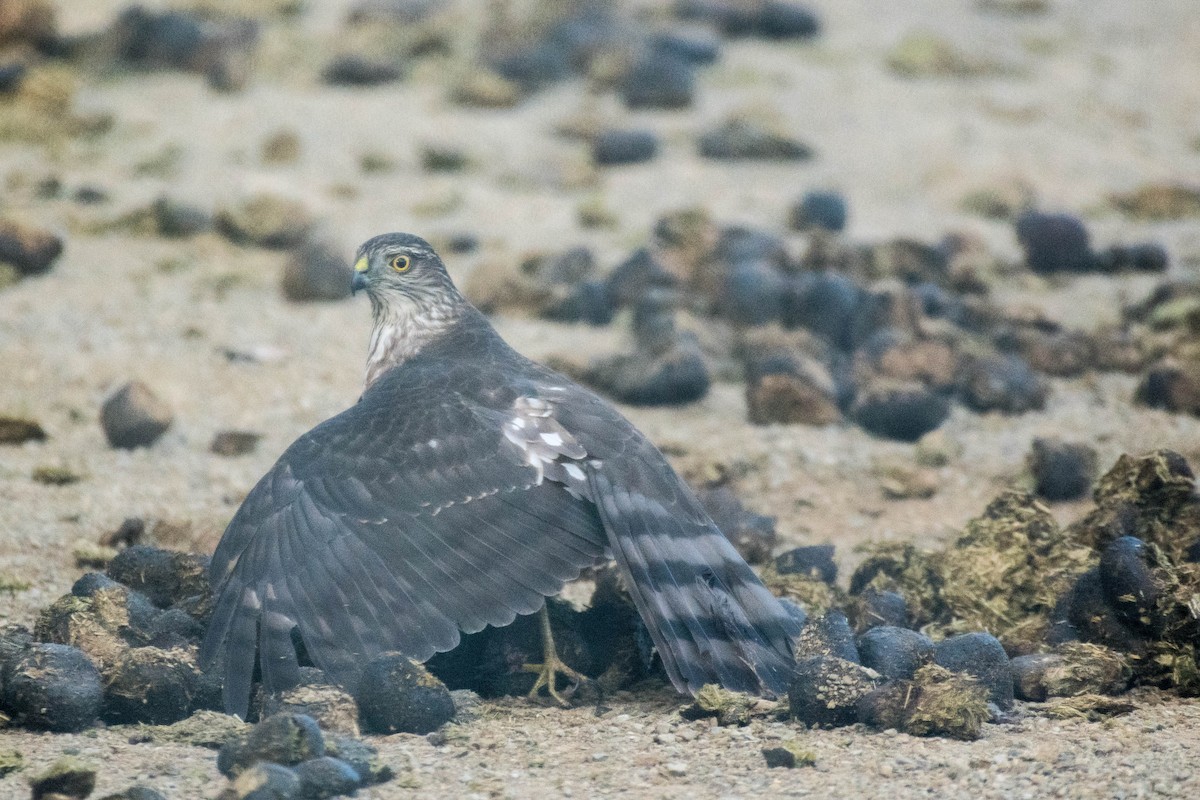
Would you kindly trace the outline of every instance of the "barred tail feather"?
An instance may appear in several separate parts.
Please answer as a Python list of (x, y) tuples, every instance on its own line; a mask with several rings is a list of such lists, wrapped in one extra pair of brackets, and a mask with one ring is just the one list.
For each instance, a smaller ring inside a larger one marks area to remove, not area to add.
[(799, 632), (799, 624), (766, 589), (715, 525), (700, 511), (690, 496), (681, 498), (688, 507), (678, 508), (625, 483), (615, 484), (599, 470), (589, 470), (589, 488), (608, 535), (610, 547), (672, 682), (679, 691), (693, 695), (706, 683), (717, 683), (728, 689), (773, 697), (786, 692), (794, 666), (793, 639)]

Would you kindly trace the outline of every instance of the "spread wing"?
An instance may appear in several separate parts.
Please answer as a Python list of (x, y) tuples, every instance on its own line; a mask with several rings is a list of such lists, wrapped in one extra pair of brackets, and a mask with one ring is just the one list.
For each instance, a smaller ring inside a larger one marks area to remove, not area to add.
[(310, 431), (294, 443), (252, 491), (231, 522), (214, 556), (210, 573), (218, 599), (201, 655), (206, 664), (224, 654), (225, 704), (229, 711), (245, 716), (257, 650), (267, 691), (277, 691), (296, 683), (298, 665), (291, 630), (297, 628), (312, 659), (341, 684), (352, 685), (363, 662), (382, 651), (399, 650), (420, 661), (457, 646), (461, 633), (510, 624), (517, 614), (529, 614), (607, 552), (607, 538), (595, 506), (545, 476), (543, 467), (561, 451), (539, 439), (542, 449), (514, 446), (512, 397), (501, 397), (494, 407), (392, 381), (365, 394), (358, 404)]

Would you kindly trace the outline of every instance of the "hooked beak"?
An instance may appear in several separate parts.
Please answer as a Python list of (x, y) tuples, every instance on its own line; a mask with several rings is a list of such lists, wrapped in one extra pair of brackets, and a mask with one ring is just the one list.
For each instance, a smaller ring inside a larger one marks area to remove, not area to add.
[(351, 289), (352, 295), (356, 294), (358, 290), (364, 290), (368, 288), (368, 282), (366, 273), (369, 265), (367, 256), (363, 256), (355, 263)]

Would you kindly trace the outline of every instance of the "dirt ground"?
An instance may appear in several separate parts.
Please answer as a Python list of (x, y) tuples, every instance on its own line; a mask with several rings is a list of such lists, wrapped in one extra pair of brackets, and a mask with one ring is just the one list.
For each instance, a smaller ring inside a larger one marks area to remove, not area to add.
[[(78, 106), (113, 113), (116, 127), (102, 139), (55, 147), (0, 141), (0, 213), (61, 231), (67, 249), (49, 274), (0, 290), (0, 413), (35, 418), (50, 438), (0, 450), (0, 572), (31, 582), (31, 588), (0, 597), (0, 622), (28, 623), (81, 574), (70, 551), (133, 516), (172, 522), (173, 546), (211, 548), (244, 494), (296, 436), (353, 402), (360, 390), (369, 318), (366, 299), (303, 306), (285, 301), (278, 288), (282, 253), (235, 246), (215, 234), (179, 241), (98, 229), (165, 192), (211, 208), (263, 187), (304, 201), (350, 256), (356, 243), (378, 232), (404, 229), (430, 238), (470, 230), (483, 242), (477, 254), (446, 258), (454, 276), (464, 280), (480, 262), (587, 243), (607, 269), (646, 239), (657, 216), (701, 204), (719, 220), (783, 230), (789, 204), (808, 188), (836, 187), (850, 199), (849, 237), (868, 242), (900, 234), (931, 241), (954, 229), (976, 233), (1004, 257), (1020, 255), (1010, 226), (963, 212), (960, 198), (976, 188), (1026, 184), (1045, 208), (1084, 214), (1097, 243), (1158, 240), (1171, 252), (1173, 278), (1200, 273), (1200, 226), (1195, 222), (1134, 223), (1110, 210), (1105, 198), (1147, 182), (1200, 177), (1200, 21), (1193, 0), (1158, 0), (1151, 9), (1113, 0), (1048, 0), (1045, 13), (1008, 16), (964, 0), (814, 2), (825, 28), (812, 43), (724, 42), (721, 62), (701, 72), (696, 107), (686, 112), (626, 111), (614, 96), (586, 97), (569, 81), (503, 112), (465, 108), (449, 103), (443, 72), (420, 66), (405, 82), (356, 91), (325, 86), (317, 79), (348, 2), (314, 0), (299, 21), (266, 28), (262, 67), (243, 93), (214, 94), (198, 76), (168, 72), (79, 78)], [(1101, 724), (1021, 716), (970, 744), (851, 729), (812, 732), (782, 721), (732, 730), (679, 720), (680, 698), (666, 692), (612, 697), (604, 707), (563, 710), (514, 701), (490, 704), (438, 746), (406, 734), (373, 739), (403, 779), (359, 792), (366, 798), (584, 796), (706, 797), (819, 796), (1131, 797), (1200, 795), (1200, 703), (1139, 693), (1135, 713)], [(1024, 482), (1024, 458), (1034, 436), (1055, 434), (1091, 442), (1107, 466), (1120, 454), (1167, 446), (1200, 459), (1200, 420), (1133, 406), (1134, 377), (1103, 375), (1056, 381), (1045, 410), (1014, 418), (955, 410), (943, 430), (958, 449), (931, 500), (885, 500), (875, 467), (913, 459), (913, 446), (874, 439), (856, 427), (750, 426), (740, 384), (719, 383), (705, 400), (681, 409), (623, 409), (685, 472), (720, 463), (741, 473), (736, 489), (750, 508), (777, 516), (782, 545), (833, 542), (845, 576), (854, 568), (854, 544), (878, 539), (936, 540), (956, 530), (1003, 487)], [(173, 798), (213, 797), (223, 785), (210, 750), (129, 743), (129, 731), (96, 729), (75, 736), (0, 730), (0, 749), (19, 749), (27, 770), (0, 780), (0, 798), (25, 796), (25, 776), (67, 752), (101, 764), (97, 796), (140, 781)], [(799, 164), (730, 164), (699, 159), (694, 134), (741, 108), (769, 108), (819, 155)], [(1000, 292), (1003, 300), (1035, 307), (1070, 326), (1091, 327), (1149, 291), (1155, 280), (1138, 276), (1023, 281)], [(582, 188), (574, 177), (587, 162), (584, 146), (555, 135), (555, 125), (587, 106), (618, 124), (653, 128), (665, 141), (661, 156), (648, 164), (610, 169)], [(106, 394), (129, 378), (145, 381), (174, 410), (174, 425), (153, 447), (129, 452), (107, 447), (96, 416)], [(1009, 66), (997, 77), (907, 80), (887, 70), (886, 55), (906, 33), (934, 30), (966, 51)], [(495, 324), (516, 348), (533, 357), (602, 353), (623, 344), (620, 332), (503, 316)], [(62, 29), (80, 33), (106, 25), (124, 2), (58, 0)], [(446, 141), (466, 149), (473, 165), (464, 173), (430, 176), (419, 167), (420, 146)], [(813, 769), (766, 770), (760, 749), (793, 737), (816, 755)], [(33, 186), (51, 175), (62, 179), (68, 199), (81, 186), (101, 186), (111, 199), (100, 206), (37, 198)], [(261, 432), (256, 451), (233, 459), (208, 452), (214, 433), (227, 428)], [(263, 164), (260, 144), (280, 129), (297, 133), (302, 149), (293, 165)], [(595, 196), (617, 215), (612, 229), (582, 229), (575, 210)], [(36, 467), (65, 466), (83, 479), (52, 487), (30, 480)], [(137, 168), (170, 148), (177, 154), (167, 178)], [(364, 175), (359, 159), (385, 153), (397, 168)], [(1085, 503), (1053, 506), (1061, 521), (1080, 515)]]

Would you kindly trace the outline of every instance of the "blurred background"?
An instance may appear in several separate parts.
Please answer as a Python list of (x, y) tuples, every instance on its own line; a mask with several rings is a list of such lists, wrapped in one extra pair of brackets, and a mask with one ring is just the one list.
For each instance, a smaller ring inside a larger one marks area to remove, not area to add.
[[(128, 518), (142, 519), (166, 545), (209, 549), (245, 493), (293, 438), (357, 398), (370, 323), (366, 300), (349, 298), (349, 259), (362, 239), (396, 229), (423, 235), (440, 250), (457, 281), (517, 348), (612, 396), (665, 451), (760, 561), (785, 545), (940, 538), (980, 511), (1000, 487), (1035, 488), (1065, 521), (1082, 513), (1091, 481), (1120, 454), (1164, 446), (1200, 454), (1200, 356), (1194, 348), (1200, 302), (1200, 21), (1190, 0), (1160, 0), (1150, 9), (1102, 0), (535, 2), (439, 0), (206, 0), (167, 2), (0, 0), (0, 519), (3, 568), (33, 582), (3, 614), (22, 622), (78, 573), (79, 554)], [(839, 546), (843, 569), (858, 557)]]

